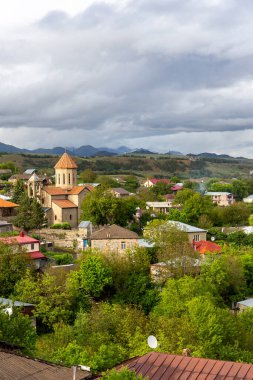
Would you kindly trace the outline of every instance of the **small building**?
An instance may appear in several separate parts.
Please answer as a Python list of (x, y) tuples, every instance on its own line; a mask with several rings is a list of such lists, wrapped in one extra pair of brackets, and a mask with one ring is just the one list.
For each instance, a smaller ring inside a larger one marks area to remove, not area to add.
[(106, 226), (99, 230), (93, 233), (90, 238), (91, 246), (92, 249), (98, 249), (102, 251), (110, 251), (114, 252), (123, 253), (128, 249), (132, 248), (138, 244), (138, 235), (134, 232), (127, 229), (114, 224), (115, 225)]
[(168, 185), (172, 184), (171, 183), (170, 180), (166, 179), (162, 179), (150, 178), (152, 179), (148, 179), (144, 182), (143, 186), (147, 188), (153, 187), (154, 186), (158, 184), (159, 183), (164, 183)]
[(179, 183), (175, 184), (175, 185), (171, 187), (171, 189), (174, 193), (175, 194), (179, 191), (183, 189), (183, 183)]
[(0, 224), (0, 233), (10, 232), (13, 231), (13, 227), (12, 223), (11, 223), (7, 221), (2, 221), (1, 219)]
[(205, 195), (210, 196), (213, 202), (219, 206), (224, 207), (234, 204), (235, 200), (232, 193), (226, 192), (206, 192)]
[(253, 202), (253, 194), (251, 195), (247, 196), (249, 197), (243, 198), (243, 202), (246, 203), (252, 204)]
[(1, 304), (4, 308), (4, 311), (10, 315), (12, 315), (14, 311), (15, 308), (18, 308), (21, 314), (26, 315), (30, 318), (31, 321), (33, 326), (36, 327), (36, 319), (33, 315), (33, 312), (35, 308), (34, 304), (17, 301), (13, 301), (13, 300), (0, 297), (0, 306)]
[(240, 310), (238, 311), (242, 311), (248, 309), (249, 307), (253, 307), (253, 298), (251, 298), (241, 301), (237, 302), (236, 307)]
[(188, 235), (189, 242), (192, 244), (201, 241), (206, 241), (206, 239), (207, 231), (203, 229), (193, 226), (177, 221), (167, 221), (167, 225), (176, 227), (179, 230), (186, 232)]
[(19, 205), (15, 203), (5, 200), (0, 198), (0, 217), (11, 217), (16, 215), (16, 209)]
[(155, 213), (162, 213), (166, 214), (169, 213), (169, 209), (173, 207), (173, 201), (171, 200), (167, 200), (169, 201), (161, 202), (146, 202), (146, 209), (149, 210), (153, 211)]
[(15, 251), (15, 246), (18, 247), (22, 247), (30, 256), (30, 258), (34, 264), (37, 270), (44, 266), (47, 259), (45, 255), (44, 254), (40, 252), (40, 241), (24, 234), (24, 232), (20, 232), (20, 235), (16, 236), (4, 237), (0, 237), (0, 243), (2, 243), (8, 245), (13, 246)]
[(130, 193), (126, 190), (124, 188), (120, 188), (120, 187), (118, 188), (113, 188), (111, 189), (111, 193), (117, 198), (124, 198), (129, 197)]
[(83, 221), (79, 223), (78, 228), (78, 234), (81, 235), (79, 239), (77, 239), (78, 243), (78, 249), (84, 250), (85, 249), (89, 247), (89, 239), (92, 233), (92, 223), (89, 221)]

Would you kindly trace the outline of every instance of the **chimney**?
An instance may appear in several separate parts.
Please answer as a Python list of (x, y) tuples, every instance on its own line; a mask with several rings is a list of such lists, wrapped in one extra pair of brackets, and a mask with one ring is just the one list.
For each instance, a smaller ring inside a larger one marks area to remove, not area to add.
[(22, 231), (20, 231), (20, 237), (24, 237), (24, 232)]

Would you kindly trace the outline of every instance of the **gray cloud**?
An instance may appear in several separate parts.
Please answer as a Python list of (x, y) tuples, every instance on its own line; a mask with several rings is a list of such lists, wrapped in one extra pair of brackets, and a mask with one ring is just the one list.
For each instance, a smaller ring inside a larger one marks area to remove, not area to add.
[[(251, 19), (253, 3), (247, 0), (241, 6), (236, 0), (179, 0), (131, 0), (122, 8), (102, 3), (95, 3), (83, 12), (73, 17), (59, 10), (55, 10), (33, 24), (7, 34), (0, 33), (0, 137), (3, 142), (14, 143), (15, 139), (10, 130), (14, 128), (21, 145), (26, 146), (22, 138), (31, 128), (35, 137), (28, 147), (66, 144), (66, 137), (69, 145), (88, 143), (96, 145), (118, 145), (123, 141), (134, 147), (155, 142), (156, 150), (165, 149), (164, 142), (171, 138), (175, 142), (184, 133), (195, 133), (195, 139), (185, 139), (186, 148), (198, 149), (196, 134), (218, 133), (225, 150), (228, 146), (225, 137), (227, 131), (245, 131), (253, 128), (253, 42), (252, 38), (253, 26)], [(51, 135), (50, 139), (42, 139), (44, 131)], [(242, 142), (241, 150), (246, 145)]]

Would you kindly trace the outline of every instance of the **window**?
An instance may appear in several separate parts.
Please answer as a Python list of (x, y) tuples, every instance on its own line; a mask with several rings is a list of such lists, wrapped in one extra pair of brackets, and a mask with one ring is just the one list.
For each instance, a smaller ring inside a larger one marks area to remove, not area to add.
[(60, 186), (60, 174), (58, 174), (58, 183)]
[(200, 241), (200, 235), (194, 235), (194, 241), (196, 242)]
[(65, 186), (65, 174), (63, 174), (63, 183)]
[(121, 242), (121, 249), (124, 250), (126, 249), (126, 242), (122, 241), (124, 242)]
[(57, 216), (55, 215), (54, 219), (57, 220)]
[(71, 221), (72, 219), (72, 215), (70, 213), (69, 218)]
[(34, 243), (31, 243), (31, 250), (34, 250)]
[(71, 184), (71, 176), (70, 172), (68, 176), (69, 180), (69, 184)]

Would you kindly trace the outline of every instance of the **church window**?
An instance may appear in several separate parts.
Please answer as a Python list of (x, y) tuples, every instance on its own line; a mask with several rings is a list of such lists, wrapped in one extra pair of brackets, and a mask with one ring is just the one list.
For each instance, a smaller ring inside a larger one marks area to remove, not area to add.
[(60, 186), (60, 174), (58, 174), (58, 183)]
[(63, 174), (63, 185), (65, 185), (65, 174)]
[(71, 184), (71, 176), (70, 172), (68, 176), (69, 178), (69, 184)]
[(72, 219), (72, 215), (70, 213), (69, 217), (71, 221)]

